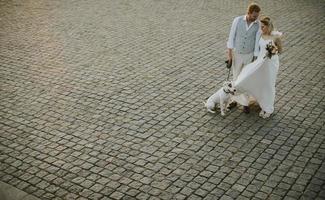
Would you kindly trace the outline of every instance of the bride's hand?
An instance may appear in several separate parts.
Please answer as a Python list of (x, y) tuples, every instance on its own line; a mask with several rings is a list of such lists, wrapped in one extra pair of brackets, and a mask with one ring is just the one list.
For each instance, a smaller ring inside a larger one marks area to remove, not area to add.
[(277, 46), (274, 46), (273, 50), (272, 48), (272, 53), (274, 54), (278, 53), (278, 49)]

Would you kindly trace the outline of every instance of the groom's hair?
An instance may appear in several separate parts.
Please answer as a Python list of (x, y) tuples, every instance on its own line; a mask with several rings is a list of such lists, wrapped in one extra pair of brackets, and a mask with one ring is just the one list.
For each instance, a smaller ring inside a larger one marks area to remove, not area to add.
[(255, 12), (259, 13), (261, 9), (256, 3), (252, 3), (248, 6), (247, 11), (248, 13), (252, 13)]

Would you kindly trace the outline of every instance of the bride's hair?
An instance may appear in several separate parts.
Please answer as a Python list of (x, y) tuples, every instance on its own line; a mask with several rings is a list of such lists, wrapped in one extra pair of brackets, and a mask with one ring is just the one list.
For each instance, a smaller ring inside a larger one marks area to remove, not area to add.
[[(271, 35), (272, 31), (274, 31), (274, 26), (270, 18), (270, 17), (265, 16), (263, 17), (262, 17), (260, 21), (266, 26), (267, 26), (270, 33)], [(274, 42), (278, 49), (278, 51), (280, 54), (283, 50), (282, 46), (282, 42), (280, 38), (281, 37), (275, 37)]]
[(274, 28), (273, 24), (270, 19), (270, 18), (265, 16), (263, 17), (262, 17), (260, 21), (262, 22), (260, 23), (262, 23), (266, 26), (267, 26), (270, 33), (274, 30)]

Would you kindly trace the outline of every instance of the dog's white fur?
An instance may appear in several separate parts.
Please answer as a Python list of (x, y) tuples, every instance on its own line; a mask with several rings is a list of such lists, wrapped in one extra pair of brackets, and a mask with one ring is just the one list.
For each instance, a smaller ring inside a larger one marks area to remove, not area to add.
[(208, 98), (208, 99), (205, 104), (206, 107), (208, 112), (215, 113), (214, 109), (219, 102), (220, 105), (220, 109), (222, 117), (223, 116), (225, 115), (225, 111), (228, 111), (227, 107), (230, 101), (230, 98), (232, 94), (233, 96), (236, 90), (234, 87), (232, 82), (230, 81), (226, 81), (225, 83), (224, 81), (223, 87), (218, 90), (218, 91)]

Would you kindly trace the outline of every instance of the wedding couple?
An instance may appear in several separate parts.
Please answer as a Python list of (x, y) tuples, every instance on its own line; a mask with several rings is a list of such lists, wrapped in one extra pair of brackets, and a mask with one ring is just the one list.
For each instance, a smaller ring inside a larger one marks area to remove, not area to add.
[[(279, 64), (279, 59), (277, 53), (280, 53), (282, 49), (280, 38), (283, 34), (274, 30), (272, 20), (268, 17), (263, 17), (259, 20), (260, 7), (255, 3), (248, 6), (247, 15), (236, 17), (232, 24), (227, 44), (228, 52), (228, 61), (232, 61), (233, 84), (238, 91), (237, 95), (232, 97), (232, 102), (229, 106), (230, 109), (237, 106), (237, 103), (243, 106), (243, 110), (245, 113), (249, 113), (249, 98), (254, 98), (261, 108), (260, 117), (265, 118), (269, 117), (274, 112), (275, 85)], [(273, 49), (269, 49), (269, 43)]]

